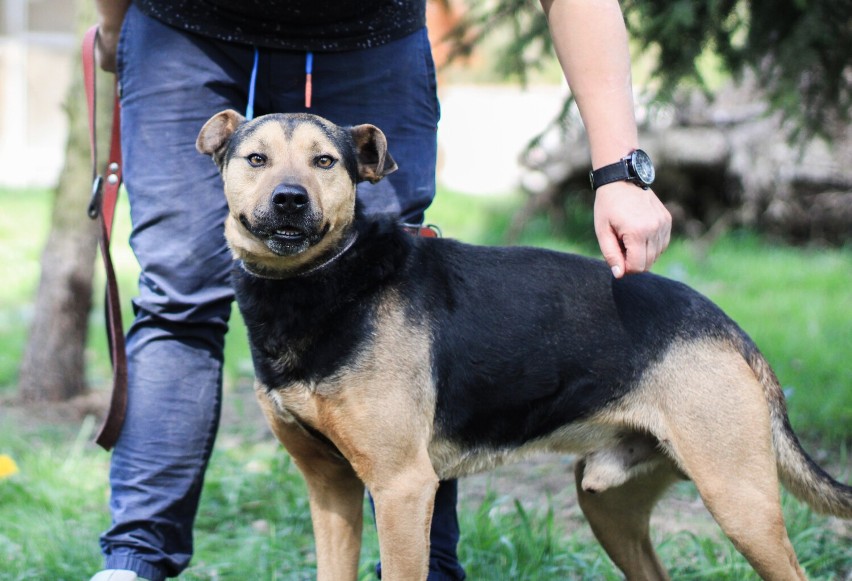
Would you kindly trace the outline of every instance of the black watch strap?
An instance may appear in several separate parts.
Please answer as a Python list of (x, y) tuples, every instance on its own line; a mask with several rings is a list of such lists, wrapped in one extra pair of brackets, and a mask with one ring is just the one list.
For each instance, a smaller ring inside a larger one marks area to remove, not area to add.
[(622, 159), (617, 162), (600, 168), (596, 170), (590, 171), (589, 175), (592, 189), (594, 191), (598, 188), (610, 183), (618, 181), (631, 180), (628, 167), (627, 159)]

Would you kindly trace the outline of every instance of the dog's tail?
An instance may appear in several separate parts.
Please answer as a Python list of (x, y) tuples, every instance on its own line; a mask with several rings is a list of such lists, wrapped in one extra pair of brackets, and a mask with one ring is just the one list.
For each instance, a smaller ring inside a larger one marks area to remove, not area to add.
[(756, 348), (751, 348), (746, 358), (763, 387), (769, 407), (773, 444), (778, 464), (779, 476), (783, 485), (800, 500), (810, 505), (812, 509), (819, 513), (832, 515), (843, 518), (852, 518), (852, 487), (843, 484), (834, 479), (828, 474), (805, 452), (790, 425), (784, 395), (777, 377), (765, 359)]

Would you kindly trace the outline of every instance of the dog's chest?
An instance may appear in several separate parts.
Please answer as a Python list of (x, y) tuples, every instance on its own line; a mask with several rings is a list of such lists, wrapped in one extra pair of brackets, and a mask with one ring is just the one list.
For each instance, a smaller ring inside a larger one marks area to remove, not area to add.
[(300, 291), (285, 287), (287, 292), (281, 291), (272, 284), (256, 284), (237, 286), (237, 299), (247, 328), (256, 377), (261, 383), (274, 388), (286, 387), (291, 391), (298, 392), (300, 387), (308, 393), (313, 392), (318, 384), (346, 373), (345, 369), (358, 357), (361, 350), (368, 345), (373, 323), (369, 305), (361, 304), (351, 308), (342, 308), (333, 299), (323, 300), (321, 293), (312, 292), (311, 286)]
[(287, 385), (271, 389), (263, 384), (258, 384), (259, 397), (264, 397), (270, 402), (279, 421), (295, 423), (313, 428), (321, 423), (320, 403), (317, 396), (318, 392), (329, 392), (338, 391), (338, 389), (329, 385), (300, 382), (293, 382)]
[[(300, 368), (308, 360), (301, 354), (302, 348), (295, 348), (295, 354), (279, 350), (261, 359), (256, 356), (258, 396), (270, 404), (266, 409), (274, 414), (274, 421), (297, 425), (312, 435), (331, 444), (344, 454), (371, 440), (370, 430), (382, 425), (395, 425), (404, 431), (414, 425), (421, 426), (425, 435), (433, 422), (435, 404), (434, 380), (431, 375), (429, 334), (423, 326), (412, 322), (407, 318), (404, 306), (392, 297), (388, 297), (374, 308), (369, 333), (364, 334), (349, 358), (335, 367), (332, 373)], [(264, 370), (263, 365), (279, 369), (273, 373)]]

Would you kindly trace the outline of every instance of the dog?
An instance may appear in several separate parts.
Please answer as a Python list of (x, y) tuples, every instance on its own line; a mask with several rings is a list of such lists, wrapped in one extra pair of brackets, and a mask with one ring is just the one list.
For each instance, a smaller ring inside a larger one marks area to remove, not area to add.
[(224, 234), (235, 259), (232, 284), (247, 327), (256, 377), (256, 395), (270, 426), (308, 482), (319, 580), (357, 579), (365, 486), (373, 496), (384, 579), (406, 581), (427, 578), (431, 512), (439, 480), (461, 477), (542, 451), (576, 454), (575, 479), (580, 505), (597, 539), (628, 579), (667, 579), (649, 538), (649, 513), (666, 488), (679, 479), (692, 479), (713, 518), (764, 580), (805, 579), (786, 532), (780, 504), (779, 481), (817, 512), (852, 518), (852, 489), (828, 476), (803, 450), (789, 425), (784, 397), (776, 376), (749, 337), (713, 303), (684, 285), (649, 273), (615, 279), (602, 261), (540, 249), (479, 247), (452, 240), (413, 236), (389, 218), (365, 216), (356, 198), (356, 183), (379, 180), (397, 169), (383, 132), (371, 124), (345, 128), (309, 114), (272, 114), (249, 121), (230, 109), (213, 116), (199, 132), (197, 150), (212, 157), (221, 172), (229, 210)]

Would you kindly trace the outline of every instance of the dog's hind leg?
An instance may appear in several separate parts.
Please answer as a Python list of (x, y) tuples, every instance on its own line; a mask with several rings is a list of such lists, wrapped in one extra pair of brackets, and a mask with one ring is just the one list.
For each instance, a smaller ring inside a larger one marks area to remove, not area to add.
[(680, 354), (688, 358), (690, 365), (678, 366), (679, 370), (669, 376), (676, 381), (658, 400), (664, 412), (667, 436), (663, 444), (681, 469), (695, 484), (707, 508), (737, 549), (749, 562), (762, 578), (775, 581), (790, 581), (806, 579), (787, 535), (780, 503), (780, 487), (770, 428), (770, 417), (763, 390), (751, 369), (738, 353), (720, 351), (711, 347)]
[(652, 469), (633, 476), (623, 484), (598, 492), (585, 491), (582, 485), (586, 466), (584, 460), (579, 460), (575, 467), (575, 476), (579, 503), (595, 535), (612, 560), (625, 574), (629, 581), (655, 581), (668, 579), (668, 575), (656, 555), (649, 536), (649, 522), (651, 513), (658, 499), (669, 486), (681, 477), (668, 461), (656, 464)]

